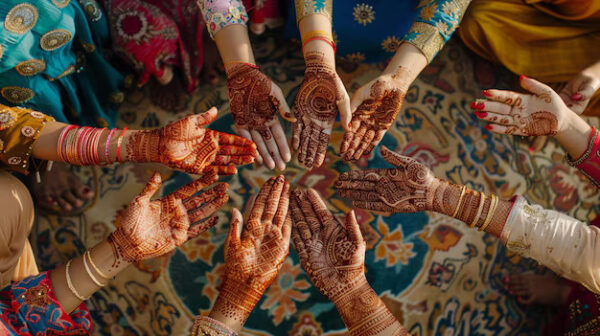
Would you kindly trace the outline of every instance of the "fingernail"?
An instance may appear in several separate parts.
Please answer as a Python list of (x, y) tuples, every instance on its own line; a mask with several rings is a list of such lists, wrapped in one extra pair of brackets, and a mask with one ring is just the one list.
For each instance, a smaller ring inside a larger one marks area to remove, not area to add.
[(473, 109), (480, 110), (484, 108), (485, 106), (483, 102), (477, 101), (473, 101), (472, 103), (471, 101), (470, 107)]
[(535, 147), (534, 146), (530, 146), (528, 149), (530, 153), (533, 153), (535, 151)]
[(88, 187), (84, 187), (83, 190), (84, 193), (88, 193), (92, 190)]
[(520, 81), (521, 81), (528, 78), (527, 76), (523, 75), (520, 76)]
[(349, 123), (348, 126), (350, 129), (352, 127), (352, 123)]
[(487, 126), (486, 124), (484, 128), (487, 130), (492, 130), (493, 127), (492, 126), (488, 124)]
[(482, 118), (486, 117), (487, 116), (487, 112), (480, 111), (476, 111), (475, 113), (477, 117)]
[(490, 97), (492, 96), (491, 93), (488, 92), (488, 90), (482, 90), (482, 94), (486, 97)]
[(575, 93), (570, 97), (574, 100), (578, 101), (582, 99), (583, 98), (582, 94), (581, 94), (577, 92)]

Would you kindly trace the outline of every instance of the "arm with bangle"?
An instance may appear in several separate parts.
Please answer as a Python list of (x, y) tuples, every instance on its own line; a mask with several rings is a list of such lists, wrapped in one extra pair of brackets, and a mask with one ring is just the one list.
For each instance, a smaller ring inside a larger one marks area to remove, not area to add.
[(225, 67), (228, 83), (230, 106), (235, 125), (236, 132), (243, 137), (256, 143), (258, 150), (257, 163), (264, 163), (270, 169), (277, 168), (281, 170), (285, 169), (286, 163), (290, 161), (291, 155), (284, 130), (277, 116), (279, 114), (288, 121), (294, 121), (282, 90), (259, 70), (254, 57), (246, 24), (248, 16), (244, 7), (240, 0), (198, 0), (197, 2), (204, 16), (208, 29), (216, 43)]
[(341, 118), (350, 113), (350, 100), (343, 83), (336, 72), (335, 53), (335, 44), (333, 40), (331, 19), (332, 7), (332, 1), (328, 0), (316, 2), (311, 0), (295, 0), (297, 20), (302, 40), (302, 51), (306, 66), (305, 75), (295, 100), (293, 109), (297, 120), (294, 124), (292, 142), (292, 148), (298, 152), (298, 162), (310, 169), (321, 166), (325, 158), (333, 125), (339, 110)]

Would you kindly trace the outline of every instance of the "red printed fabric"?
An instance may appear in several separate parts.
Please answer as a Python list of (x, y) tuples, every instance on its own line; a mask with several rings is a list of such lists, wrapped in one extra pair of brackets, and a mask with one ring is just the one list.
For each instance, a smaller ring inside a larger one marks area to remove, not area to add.
[(280, 5), (280, 0), (241, 0), (246, 9), (248, 13), (250, 22), (258, 24), (264, 23), (269, 20), (273, 21), (276, 20), (282, 20), (282, 17)]
[(48, 335), (89, 335), (92, 330), (92, 321), (90, 313), (84, 303), (80, 304), (71, 314), (67, 314), (62, 308), (55, 295), (50, 278), (50, 272), (44, 272), (37, 275), (28, 277), (21, 281), (13, 283), (0, 291), (0, 335), (33, 335), (37, 336)]
[(198, 83), (198, 76), (202, 68), (203, 58), (202, 37), (205, 26), (202, 16), (195, 0), (112, 0), (110, 4), (111, 32), (116, 51), (125, 61), (133, 64), (141, 73), (138, 85), (144, 85), (151, 76), (160, 77), (164, 74), (165, 65), (171, 65), (179, 69), (184, 78), (186, 89), (189, 93), (194, 90)]

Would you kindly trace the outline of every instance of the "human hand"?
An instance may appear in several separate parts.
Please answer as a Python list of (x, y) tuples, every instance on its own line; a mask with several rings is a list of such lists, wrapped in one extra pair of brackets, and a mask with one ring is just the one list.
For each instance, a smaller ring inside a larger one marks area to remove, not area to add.
[(553, 136), (567, 129), (574, 113), (567, 107), (559, 95), (548, 86), (534, 79), (521, 76), (520, 82), (522, 87), (533, 94), (522, 94), (510, 91), (498, 90), (484, 90), (483, 93), (488, 100), (484, 101), (479, 100), (472, 103), (471, 108), (476, 109), (475, 113), (480, 119), (490, 122), (485, 128), (495, 133), (504, 134), (511, 134), (525, 136), (542, 136), (546, 135)]
[(220, 290), (219, 296), (209, 316), (226, 324), (231, 328), (239, 330), (266, 289), (275, 279), (281, 265), (289, 253), (289, 245), (291, 229), (291, 219), (288, 214), (289, 196), (289, 184), (282, 175), (270, 179), (264, 184), (254, 202), (245, 225), (238, 209), (233, 209), (231, 225), (225, 246), (225, 273)]
[(264, 163), (270, 169), (277, 168), (281, 170), (285, 169), (285, 163), (290, 161), (291, 156), (285, 133), (276, 115), (277, 110), (284, 119), (292, 122), (296, 120), (291, 116), (290, 109), (280, 88), (276, 85), (253, 65), (248, 63), (232, 63), (226, 67), (228, 81), (230, 105), (237, 132), (246, 139), (254, 141), (259, 151), (257, 162)]
[(429, 169), (412, 158), (400, 155), (383, 146), (379, 149), (385, 161), (395, 166), (397, 168), (354, 170), (343, 173), (335, 184), (340, 196), (353, 200), (353, 206), (382, 213), (417, 212), (428, 210), (434, 210), (434, 200), (440, 180), (436, 178)]
[(298, 151), (298, 161), (309, 169), (321, 166), (325, 157), (333, 124), (338, 110), (346, 114), (350, 112), (350, 100), (342, 82), (335, 71), (335, 67), (325, 62), (323, 53), (316, 52), (306, 52), (305, 56), (306, 66), (305, 76), (295, 100), (293, 110), (297, 120), (294, 124), (292, 141), (293, 149)]
[(292, 193), (291, 206), (291, 213), (293, 222), (292, 235), (292, 241), (300, 259), (301, 264), (309, 276), (314, 285), (325, 295), (334, 302), (345, 293), (353, 288), (366, 282), (364, 275), (364, 258), (366, 245), (363, 239), (353, 211), (347, 214), (345, 225), (337, 221), (314, 189), (304, 191), (297, 189)]
[(129, 139), (126, 146), (128, 160), (135, 162), (156, 162), (193, 174), (201, 174), (210, 170), (215, 170), (222, 175), (231, 175), (237, 172), (235, 165), (245, 165), (251, 163), (257, 155), (256, 146), (252, 141), (230, 134), (215, 131), (204, 128), (217, 117), (217, 108), (212, 108), (206, 112), (201, 114), (191, 115), (171, 123), (160, 129), (135, 132)]
[(586, 108), (594, 94), (600, 87), (600, 78), (590, 73), (584, 71), (579, 74), (568, 82), (564, 88), (559, 93), (559, 95), (566, 105), (574, 112), (578, 114), (582, 114)]
[[(121, 214), (121, 226), (110, 235), (109, 240), (122, 259), (128, 262), (138, 261), (163, 255), (210, 228), (216, 224), (218, 218), (214, 217), (202, 222), (201, 221), (210, 216), (228, 201), (228, 184), (220, 183), (196, 196), (193, 195), (216, 181), (217, 177), (216, 172), (210, 172), (200, 178), (182, 187), (170, 195), (151, 201), (151, 197), (160, 189), (162, 182), (160, 174), (156, 171), (141, 193), (127, 207)], [(194, 222), (199, 224), (190, 227)]]
[(363, 155), (369, 155), (382, 139), (385, 133), (392, 125), (401, 108), (402, 103), (413, 76), (407, 68), (399, 67), (395, 73), (382, 75), (359, 88), (352, 97), (351, 104), (351, 120), (347, 121), (341, 117), (341, 121), (344, 125), (348, 124), (340, 150), (340, 154), (346, 161), (356, 161)]

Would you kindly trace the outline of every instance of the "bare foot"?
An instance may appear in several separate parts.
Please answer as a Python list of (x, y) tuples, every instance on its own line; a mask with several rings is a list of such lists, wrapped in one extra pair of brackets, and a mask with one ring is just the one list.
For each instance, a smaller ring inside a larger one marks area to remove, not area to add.
[(215, 85), (219, 84), (219, 70), (223, 67), (219, 53), (216, 45), (214, 41), (208, 35), (207, 31), (205, 29), (203, 40), (204, 45), (203, 46), (203, 58), (202, 77), (203, 81), (211, 85)]
[(522, 274), (516, 274), (509, 277), (505, 278), (505, 283), (507, 288), (511, 294), (517, 296), (518, 301), (523, 304), (538, 304), (554, 306), (564, 305), (567, 301), (571, 288), (563, 279), (553, 274), (544, 274), (524, 273)]
[(34, 197), (37, 206), (47, 211), (66, 215), (76, 212), (82, 208), (86, 202), (94, 198), (94, 191), (88, 186), (82, 183), (79, 177), (72, 173), (66, 163), (54, 162), (51, 172), (40, 171), (41, 183), (37, 183), (34, 173), (29, 175), (29, 188)]
[(174, 74), (172, 79), (166, 84), (162, 84), (155, 80), (150, 88), (150, 99), (153, 104), (163, 109), (163, 110), (176, 113), (185, 109), (186, 105), (187, 95), (183, 87), (182, 79), (176, 74)]

